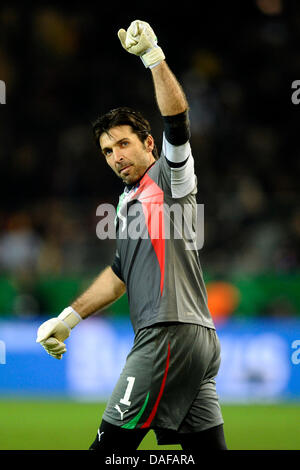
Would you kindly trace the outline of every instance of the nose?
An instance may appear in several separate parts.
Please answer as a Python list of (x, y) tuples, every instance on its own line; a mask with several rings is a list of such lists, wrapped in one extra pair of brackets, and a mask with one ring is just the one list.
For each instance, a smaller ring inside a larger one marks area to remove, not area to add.
[(115, 148), (113, 154), (114, 152), (114, 157), (115, 163), (117, 163), (122, 162), (123, 158), (124, 158), (122, 150), (123, 149)]

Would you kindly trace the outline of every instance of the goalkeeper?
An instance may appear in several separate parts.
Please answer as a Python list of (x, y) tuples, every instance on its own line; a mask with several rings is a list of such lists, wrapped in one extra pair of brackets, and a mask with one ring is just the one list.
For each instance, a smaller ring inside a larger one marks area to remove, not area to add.
[[(114, 263), (103, 270), (87, 290), (58, 316), (43, 323), (38, 330), (37, 340), (51, 356), (61, 359), (66, 350), (65, 341), (74, 327), (82, 320), (103, 309), (127, 292), (132, 325), (135, 333), (134, 343), (106, 407), (97, 433), (89, 449), (110, 452), (127, 453), (137, 448), (149, 430), (154, 429), (159, 444), (180, 444), (184, 451), (197, 452), (210, 449), (226, 450), (223, 428), (223, 420), (214, 381), (220, 366), (220, 345), (207, 304), (207, 297), (197, 247), (186, 249), (192, 234), (185, 231), (179, 237), (174, 235), (178, 227), (166, 209), (176, 203), (182, 209), (188, 207), (193, 217), (191, 226), (197, 227), (196, 208), (197, 180), (194, 171), (194, 162), (189, 141), (190, 135), (187, 100), (181, 87), (165, 60), (165, 56), (150, 25), (144, 21), (134, 20), (126, 31), (122, 29), (117, 34), (126, 52), (139, 56), (152, 75), (156, 99), (164, 127), (161, 153), (159, 157), (149, 123), (140, 113), (125, 107), (114, 109), (97, 119), (93, 125), (95, 140), (110, 167), (125, 184), (118, 206), (116, 223), (117, 243)], [(140, 237), (123, 236), (137, 209), (142, 213)], [(167, 222), (172, 224), (173, 230), (167, 231)]]

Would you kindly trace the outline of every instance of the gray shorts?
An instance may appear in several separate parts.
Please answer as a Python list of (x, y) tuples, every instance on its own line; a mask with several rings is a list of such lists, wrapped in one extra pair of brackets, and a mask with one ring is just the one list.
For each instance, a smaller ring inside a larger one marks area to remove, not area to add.
[(187, 433), (202, 431), (218, 425), (223, 424), (223, 420), (218, 398), (214, 379), (218, 372), (220, 364), (220, 344), (215, 330), (198, 325), (179, 323), (157, 324), (140, 330), (135, 337), (134, 344), (126, 360), (125, 366), (108, 402), (103, 416), (104, 420), (112, 424), (128, 429), (154, 429), (158, 439), (158, 443), (164, 444), (173, 442), (174, 438), (167, 438), (176, 432)]

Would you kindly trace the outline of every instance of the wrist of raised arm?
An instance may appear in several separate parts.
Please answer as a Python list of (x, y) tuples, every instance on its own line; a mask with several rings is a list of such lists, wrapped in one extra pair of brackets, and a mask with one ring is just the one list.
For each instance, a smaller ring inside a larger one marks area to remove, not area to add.
[(191, 135), (190, 130), (190, 125), (189, 121), (188, 110), (183, 112), (172, 116), (163, 116), (164, 128), (165, 136), (168, 142), (173, 145), (177, 146), (185, 144), (189, 140)]

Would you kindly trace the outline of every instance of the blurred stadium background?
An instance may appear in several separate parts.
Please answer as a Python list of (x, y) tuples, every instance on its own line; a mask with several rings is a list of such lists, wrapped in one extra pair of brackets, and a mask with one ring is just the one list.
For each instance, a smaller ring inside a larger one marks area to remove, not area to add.
[[(67, 341), (68, 352), (61, 362), (48, 357), (35, 342), (36, 330), (41, 322), (58, 313), (74, 299), (113, 258), (115, 242), (96, 238), (97, 206), (104, 202), (116, 203), (123, 187), (104, 163), (92, 140), (91, 123), (97, 116), (114, 107), (128, 105), (141, 111), (150, 121), (159, 146), (161, 141), (162, 124), (154, 99), (151, 76), (136, 58), (124, 53), (115, 32), (137, 18), (149, 21), (157, 33), (170, 65), (185, 89), (190, 105), (192, 145), (199, 185), (198, 202), (205, 204), (205, 241), (200, 253), (211, 309), (222, 344), (222, 363), (217, 385), (224, 415), (227, 440), (229, 449), (299, 449), (300, 395), (300, 266), (299, 143), (298, 134), (300, 109), (291, 102), (291, 83), (300, 77), (300, 2), (289, 0), (249, 0), (228, 2), (201, 2), (197, 8), (189, 1), (171, 7), (167, 4), (142, 6), (137, 2), (115, 4), (79, 2), (65, 8), (55, 2), (41, 2), (35, 6), (17, 5), (3, 0), (0, 7), (0, 79), (6, 83), (6, 104), (0, 107), (0, 163), (1, 167), (0, 252), (0, 449), (86, 449), (94, 439), (104, 406), (131, 345), (133, 334), (129, 325), (127, 299), (123, 298), (102, 315), (83, 322)], [(144, 449), (157, 449), (151, 432), (140, 446)]]

